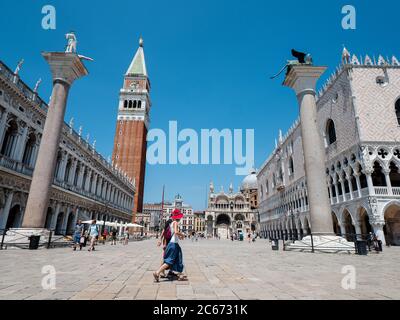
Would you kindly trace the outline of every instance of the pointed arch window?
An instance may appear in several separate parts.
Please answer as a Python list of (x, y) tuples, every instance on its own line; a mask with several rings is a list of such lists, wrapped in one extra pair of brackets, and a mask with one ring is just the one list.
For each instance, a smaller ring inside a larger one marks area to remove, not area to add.
[(326, 135), (328, 139), (328, 144), (330, 145), (336, 142), (337, 138), (336, 137), (336, 132), (335, 125), (332, 119), (330, 119), (327, 121), (326, 130)]
[(288, 166), (289, 170), (289, 174), (290, 176), (294, 174), (294, 164), (293, 159), (291, 156), (289, 159), (289, 164)]
[(400, 124), (400, 98), (396, 101), (395, 105), (395, 109), (397, 120), (399, 126)]

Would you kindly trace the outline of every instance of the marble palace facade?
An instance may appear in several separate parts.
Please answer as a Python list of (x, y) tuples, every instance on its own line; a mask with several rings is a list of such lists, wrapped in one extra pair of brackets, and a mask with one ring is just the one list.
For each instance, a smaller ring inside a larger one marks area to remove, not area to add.
[[(332, 211), (332, 226), (336, 234), (352, 239), (356, 236), (364, 238), (372, 231), (385, 243), (400, 245), (400, 74), (400, 65), (396, 57), (373, 59), (367, 56), (362, 60), (344, 50), (342, 59), (343, 63), (329, 79), (317, 96), (317, 123), (325, 142), (326, 166), (326, 186), (329, 192)], [(264, 237), (281, 238), (300, 238), (310, 233), (310, 221), (301, 132), (301, 124), (297, 120), (285, 136), (280, 135), (275, 149), (257, 173), (261, 232)]]

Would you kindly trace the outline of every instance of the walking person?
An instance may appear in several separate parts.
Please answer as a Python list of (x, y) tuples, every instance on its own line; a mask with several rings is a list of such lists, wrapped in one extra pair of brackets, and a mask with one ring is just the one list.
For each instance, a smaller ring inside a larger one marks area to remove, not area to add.
[(126, 227), (124, 231), (124, 245), (128, 245), (129, 239), (129, 229)]
[[(164, 263), (164, 261), (165, 251), (167, 246), (171, 239), (172, 235), (170, 226), (173, 220), (170, 217), (166, 222), (157, 245), (160, 246), (162, 245), (162, 256), (161, 265), (165, 264)], [(165, 278), (166, 276), (164, 271), (163, 270), (161, 277)]]
[(90, 246), (88, 250), (89, 251), (94, 251), (95, 249), (95, 244), (99, 234), (99, 230), (97, 224), (96, 225), (96, 220), (93, 220), (91, 225), (90, 226), (89, 232), (90, 242)]
[(117, 230), (114, 226), (111, 231), (111, 245), (116, 245), (117, 243)]
[(164, 258), (163, 265), (159, 269), (159, 270), (153, 273), (154, 278), (156, 282), (159, 282), (160, 274), (169, 269), (170, 270), (177, 273), (179, 281), (183, 281), (188, 279), (182, 273), (184, 268), (183, 261), (183, 257), (181, 248), (179, 244), (179, 239), (183, 241), (185, 234), (179, 231), (178, 223), (182, 219), (183, 215), (179, 209), (175, 209), (172, 214), (171, 219), (173, 220), (170, 225), (171, 235), (171, 239), (166, 248)]
[(80, 250), (82, 250), (82, 247), (83, 243), (81, 241), (81, 239), (83, 235), (84, 230), (84, 226), (81, 221), (82, 220), (78, 220), (74, 230), (74, 244), (73, 251), (77, 251), (76, 250), (79, 245)]

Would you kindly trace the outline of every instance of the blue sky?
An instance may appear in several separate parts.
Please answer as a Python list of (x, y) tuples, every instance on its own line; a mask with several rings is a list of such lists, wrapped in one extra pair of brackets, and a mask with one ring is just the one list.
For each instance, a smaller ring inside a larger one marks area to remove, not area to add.
[[(1, 21), (0, 59), (14, 69), (19, 59), (24, 58), (25, 62), (20, 74), (23, 80), (32, 87), (40, 76), (43, 80), (39, 93), (46, 101), (51, 93), (51, 81), (48, 67), (39, 52), (46, 50), (51, 51), (63, 50), (65, 43), (64, 34), (71, 29), (77, 33), (79, 53), (92, 57), (96, 60), (86, 64), (90, 72), (89, 76), (75, 83), (70, 93), (65, 121), (74, 116), (76, 127), (83, 124), (85, 137), (88, 131), (97, 141), (97, 149), (106, 157), (112, 154), (119, 90), (122, 86), (123, 76), (137, 48), (139, 35), (143, 35), (147, 67), (152, 86), (151, 128), (167, 129), (169, 120), (177, 120), (179, 128), (255, 129), (255, 166), (259, 168), (273, 148), (275, 139), (280, 128), (285, 132), (298, 115), (296, 99), (292, 91), (281, 86), (282, 78), (272, 81), (268, 77), (278, 71), (289, 57), (291, 48), (313, 53), (315, 64), (328, 65), (331, 72), (340, 61), (342, 47), (344, 43), (352, 53), (389, 56), (400, 53), (396, 40), (400, 2), (387, 0), (384, 6), (373, 5), (368, 1), (236, 1), (197, 0), (145, 1), (128, 0), (102, 1), (41, 1), (20, 0), (0, 2)], [(203, 209), (206, 202), (206, 190), (211, 178), (219, 191), (221, 184), (227, 190), (231, 180), (237, 188), (243, 178), (235, 175), (235, 165), (207, 165), (191, 166), (173, 165), (153, 166), (147, 165), (145, 201), (161, 201), (162, 184), (166, 184), (166, 197), (170, 199), (178, 192), (196, 209)], [(57, 30), (41, 29), (42, 7), (48, 4), (54, 5), (57, 11)], [(343, 30), (341, 8), (347, 4), (353, 4), (357, 11), (357, 30)]]

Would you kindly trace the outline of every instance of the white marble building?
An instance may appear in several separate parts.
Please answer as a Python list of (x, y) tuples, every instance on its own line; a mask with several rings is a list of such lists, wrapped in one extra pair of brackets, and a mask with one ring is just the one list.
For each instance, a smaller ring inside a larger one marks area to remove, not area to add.
[[(47, 229), (55, 230), (57, 234), (67, 234), (71, 232), (77, 219), (90, 219), (94, 218), (109, 221), (121, 221), (128, 222), (132, 221), (133, 198), (135, 190), (134, 182), (103, 158), (88, 141), (81, 137), (82, 129), (78, 132), (74, 131), (72, 123), (63, 125), (60, 142), (56, 170), (51, 191), (51, 196), (45, 225)], [(44, 127), (48, 106), (37, 94), (37, 86), (33, 91), (13, 72), (4, 63), (0, 62), (0, 230), (20, 227), (23, 217), (42, 132)]]
[[(384, 243), (400, 246), (400, 65), (395, 56), (390, 59), (381, 56), (377, 59), (367, 56), (361, 59), (350, 55), (345, 48), (342, 59), (343, 63), (329, 79), (318, 94), (317, 105), (317, 120), (321, 134), (324, 138), (326, 150), (326, 177), (332, 210), (332, 223), (334, 231), (350, 239), (356, 234), (364, 238), (373, 230)], [(274, 151), (261, 167), (257, 175), (259, 190), (261, 230), (264, 236), (285, 238), (302, 237), (310, 232), (310, 223), (301, 132), (298, 119), (285, 136), (280, 135)]]
[(257, 191), (257, 177), (254, 170), (249, 175), (245, 177), (238, 192), (234, 192), (232, 183), (228, 192), (224, 192), (223, 188), (218, 192), (215, 191), (213, 182), (210, 183), (208, 202), (208, 207), (205, 213), (205, 229), (207, 235), (214, 237), (219, 236), (223, 239), (229, 239), (232, 234), (242, 232), (245, 234), (258, 230)]

